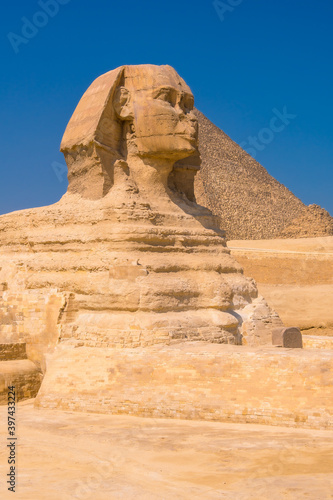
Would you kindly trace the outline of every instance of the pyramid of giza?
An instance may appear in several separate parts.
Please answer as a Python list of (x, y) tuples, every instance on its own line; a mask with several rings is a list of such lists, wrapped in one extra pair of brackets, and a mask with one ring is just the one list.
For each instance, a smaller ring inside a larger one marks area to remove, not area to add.
[(328, 212), (317, 205), (312, 205), (308, 207), (288, 189), (269, 174), (266, 169), (247, 153), (226, 134), (203, 115), (200, 111), (195, 110), (199, 121), (199, 138), (202, 163), (200, 170), (195, 177), (195, 196), (198, 203), (209, 208), (215, 215), (219, 217), (221, 229), (225, 230), (227, 239), (260, 239), (326, 236), (333, 235), (333, 219)]

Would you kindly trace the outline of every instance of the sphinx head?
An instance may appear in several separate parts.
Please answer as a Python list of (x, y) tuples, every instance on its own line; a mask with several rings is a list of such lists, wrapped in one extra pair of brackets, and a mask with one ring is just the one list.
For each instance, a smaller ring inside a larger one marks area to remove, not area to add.
[(171, 66), (165, 66), (142, 65), (144, 66), (125, 66), (122, 85), (118, 85), (114, 97), (113, 104), (117, 118), (124, 122), (127, 150), (130, 154), (145, 157), (150, 157), (168, 159), (175, 161), (188, 157), (197, 151), (198, 141), (198, 127), (197, 120), (193, 112), (194, 100), (191, 90)]
[(161, 169), (171, 172), (174, 163), (198, 153), (198, 127), (197, 120), (193, 112), (194, 100), (190, 88), (171, 66), (139, 65), (137, 66), (124, 66), (103, 75), (95, 80), (82, 97), (67, 127), (60, 148), (64, 152), (69, 171), (69, 191), (79, 192), (83, 196), (89, 198), (99, 198), (107, 194), (114, 182), (114, 166), (117, 160), (142, 159), (148, 164), (153, 163), (157, 169), (161, 164)]

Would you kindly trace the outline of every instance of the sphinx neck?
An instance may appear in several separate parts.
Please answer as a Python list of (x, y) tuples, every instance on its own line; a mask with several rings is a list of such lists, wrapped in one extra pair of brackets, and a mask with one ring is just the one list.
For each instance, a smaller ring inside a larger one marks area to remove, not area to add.
[(163, 200), (166, 201), (170, 201), (170, 191), (168, 187), (168, 178), (174, 164), (173, 160), (145, 157), (140, 157), (136, 155), (129, 155), (127, 159), (131, 177), (136, 184), (141, 194), (146, 196), (151, 200), (155, 199), (160, 202)]

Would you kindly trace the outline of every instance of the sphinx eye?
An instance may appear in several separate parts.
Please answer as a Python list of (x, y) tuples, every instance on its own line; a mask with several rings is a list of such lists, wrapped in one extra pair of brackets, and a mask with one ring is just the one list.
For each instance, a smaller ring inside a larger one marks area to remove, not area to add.
[(189, 96), (186, 96), (183, 101), (183, 104), (185, 108), (189, 111), (193, 110), (194, 106), (194, 101), (193, 97)]
[(171, 105), (175, 105), (173, 91), (165, 89), (160, 91), (156, 98), (163, 101), (170, 103)]

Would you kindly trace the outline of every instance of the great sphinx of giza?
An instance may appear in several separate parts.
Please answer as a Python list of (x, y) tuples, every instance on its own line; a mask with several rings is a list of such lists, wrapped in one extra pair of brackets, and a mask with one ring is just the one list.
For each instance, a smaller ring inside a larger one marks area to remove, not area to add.
[(198, 123), (193, 111), (194, 100), (190, 89), (171, 66), (139, 65), (119, 67), (97, 78), (84, 94), (67, 126), (61, 145), (68, 167), (68, 191), (59, 202), (51, 206), (20, 211), (0, 217), (0, 258), (1, 314), (8, 319), (0, 324), (2, 342), (26, 342), (29, 357), (44, 368), (44, 355), (53, 351), (56, 345), (109, 348), (120, 347), (144, 347), (152, 345), (194, 341), (254, 345), (270, 343), (272, 329), (282, 324), (279, 317), (258, 294), (255, 282), (244, 276), (241, 267), (230, 255), (224, 236), (211, 212), (195, 202), (193, 184), (195, 175), (200, 165), (198, 147)]

